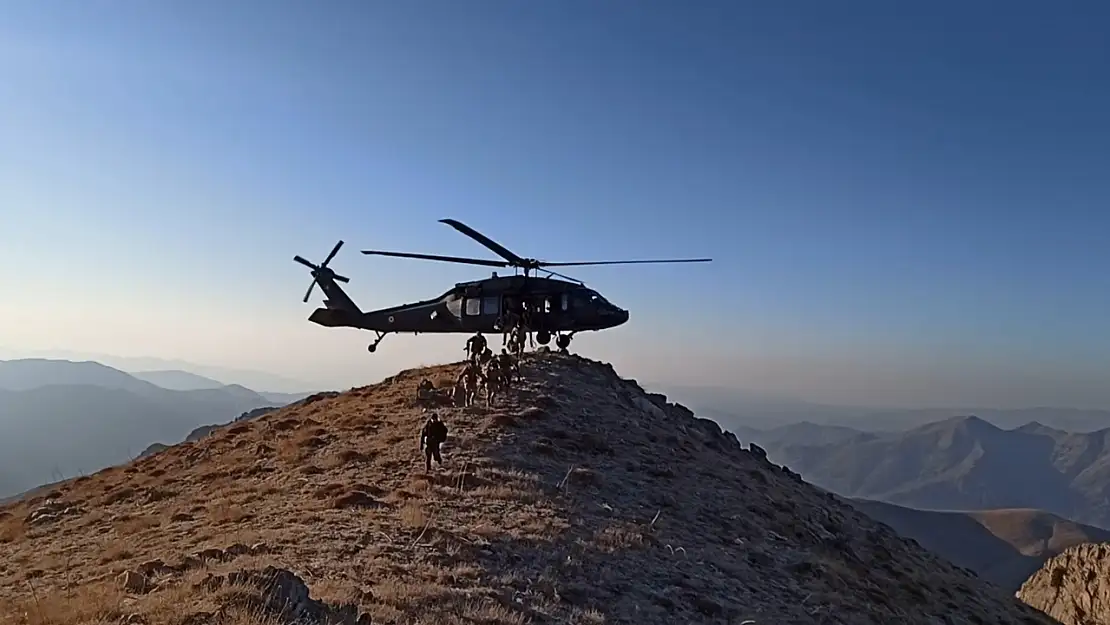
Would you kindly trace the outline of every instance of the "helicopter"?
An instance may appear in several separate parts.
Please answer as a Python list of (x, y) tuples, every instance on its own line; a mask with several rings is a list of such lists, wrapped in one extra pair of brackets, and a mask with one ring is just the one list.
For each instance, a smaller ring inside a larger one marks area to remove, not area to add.
[[(324, 306), (311, 313), (308, 320), (325, 327), (350, 327), (374, 332), (377, 338), (366, 348), (373, 354), (386, 335), (398, 333), (500, 333), (503, 311), (527, 311), (529, 319), (527, 330), (535, 333), (534, 340), (546, 346), (554, 335), (559, 349), (567, 349), (576, 332), (605, 330), (622, 325), (629, 320), (629, 312), (611, 303), (603, 296), (580, 281), (544, 268), (594, 265), (711, 262), (710, 258), (573, 262), (547, 262), (519, 256), (462, 222), (452, 219), (440, 219), (440, 223), (447, 224), (491, 250), (504, 260), (495, 260), (363, 249), (362, 254), (429, 260), (501, 268), (514, 268), (514, 275), (498, 276), (495, 270), (490, 278), (458, 283), (440, 295), (430, 299), (371, 311), (362, 311), (337, 283), (349, 283), (349, 278), (337, 274), (328, 266), (345, 242), (340, 240), (319, 266), (298, 255), (292, 260), (309, 268), (313, 279), (303, 301), (307, 303), (315, 286), (319, 284), (325, 295)], [(529, 275), (541, 270), (548, 276)]]

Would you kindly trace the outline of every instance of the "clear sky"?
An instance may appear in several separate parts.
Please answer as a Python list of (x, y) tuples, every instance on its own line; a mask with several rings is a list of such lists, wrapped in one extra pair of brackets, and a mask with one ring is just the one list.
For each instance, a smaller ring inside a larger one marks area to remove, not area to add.
[(572, 273), (632, 312), (626, 327), (576, 339), (575, 348), (637, 378), (760, 389), (814, 400), (858, 403), (1110, 406), (1110, 4), (1094, 2), (841, 2), (343, 1), (133, 2), (31, 0), (0, 3), (0, 285), (0, 345), (10, 353), (57, 348), (170, 358), (266, 370), (329, 386), (377, 379), (401, 367), (461, 357), (463, 338), (389, 337), (373, 357), (366, 352), (367, 332), (321, 329), (305, 319), (321, 298), (300, 303), (311, 277), (291, 256), (320, 260), (340, 237), (348, 243), (332, 266), (353, 279), (348, 292), (365, 309), (437, 295), (455, 281), (486, 275), (481, 268), (362, 256), (362, 247), (488, 257), (489, 252), (435, 220), (449, 216), (465, 221), (523, 255), (562, 260), (711, 255), (709, 265), (582, 268)]

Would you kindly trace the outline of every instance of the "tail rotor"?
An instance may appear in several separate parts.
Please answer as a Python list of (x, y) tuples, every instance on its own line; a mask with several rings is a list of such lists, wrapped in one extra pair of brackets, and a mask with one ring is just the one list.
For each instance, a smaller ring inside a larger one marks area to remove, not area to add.
[(323, 287), (324, 281), (336, 281), (345, 283), (349, 283), (349, 278), (337, 274), (326, 266), (335, 256), (344, 243), (341, 239), (338, 242), (320, 265), (316, 265), (302, 257), (298, 255), (294, 256), (293, 260), (311, 269), (311, 274), (313, 278), (303, 300), (306, 304), (307, 303), (315, 286), (319, 283)]

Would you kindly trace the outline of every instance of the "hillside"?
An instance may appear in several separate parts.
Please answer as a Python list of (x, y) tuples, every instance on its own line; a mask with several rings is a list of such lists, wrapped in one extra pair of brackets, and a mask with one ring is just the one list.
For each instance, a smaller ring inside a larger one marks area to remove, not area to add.
[(442, 387), (458, 373), (459, 364), (405, 372), (376, 385), (333, 396), (322, 395), (116, 468), (57, 486), (56, 492), (0, 509), (0, 614), (29, 614), (30, 623), (245, 623), (235, 612), (288, 610), (281, 622), (334, 620), (367, 623), (630, 623), (877, 623), (1052, 623), (1007, 594), (946, 562), (749, 450), (718, 427), (619, 378), (610, 367), (575, 357), (530, 354), (523, 365), (525, 379), (495, 408), (441, 409), (452, 435), (445, 449), (446, 466), (425, 474), (415, 443), (425, 416), (415, 402), (416, 385), (426, 376)]
[(1034, 423), (1014, 430), (1003, 430), (977, 417), (962, 417), (934, 423), (905, 432), (874, 435), (822, 446), (787, 445), (769, 450), (772, 458), (792, 466), (813, 483), (845, 496), (884, 501), (916, 508), (940, 510), (975, 510), (1005, 508), (1036, 508), (1086, 524), (1110, 528), (1110, 504), (1102, 493), (1110, 486), (1110, 447), (1106, 446), (1110, 429), (1087, 433), (1069, 433)]
[(64, 478), (89, 473), (133, 458), (156, 441), (178, 442), (200, 425), (227, 421), (244, 412), (275, 403), (240, 385), (188, 391), (171, 391), (98, 363), (35, 359), (0, 362), (0, 499)]
[(920, 510), (877, 501), (854, 499), (848, 502), (875, 519), (890, 526), (903, 536), (914, 539), (924, 547), (942, 556), (956, 565), (973, 570), (982, 578), (1013, 592), (1050, 557), (1076, 544), (1110, 540), (1110, 531), (1076, 523), (1039, 510), (1011, 509), (966, 512)]
[(1078, 545), (1068, 549), (1048, 561), (1023, 584), (1017, 594), (1024, 602), (1054, 616), (1066, 625), (1104, 625), (1110, 622), (1110, 543)]

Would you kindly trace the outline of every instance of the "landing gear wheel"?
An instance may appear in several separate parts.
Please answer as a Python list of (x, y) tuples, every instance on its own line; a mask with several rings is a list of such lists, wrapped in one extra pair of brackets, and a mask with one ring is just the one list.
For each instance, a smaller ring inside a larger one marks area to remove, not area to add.
[(546, 345), (550, 342), (551, 336), (550, 332), (545, 330), (541, 330), (536, 333), (535, 338), (536, 342), (542, 345)]
[(567, 350), (571, 342), (571, 335), (564, 335), (562, 334), (557, 336), (556, 341), (556, 346), (561, 350)]
[(375, 352), (379, 343), (383, 340), (387, 333), (385, 332), (376, 332), (376, 340), (367, 347), (368, 351), (371, 353)]

